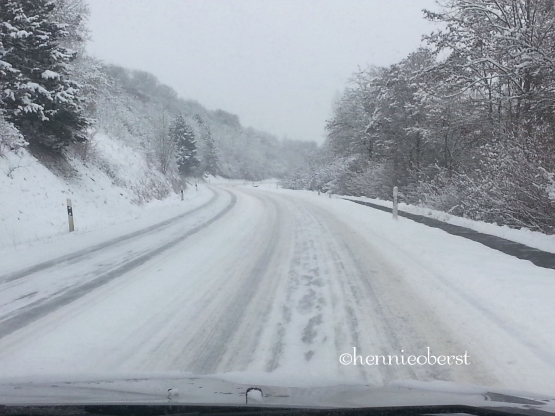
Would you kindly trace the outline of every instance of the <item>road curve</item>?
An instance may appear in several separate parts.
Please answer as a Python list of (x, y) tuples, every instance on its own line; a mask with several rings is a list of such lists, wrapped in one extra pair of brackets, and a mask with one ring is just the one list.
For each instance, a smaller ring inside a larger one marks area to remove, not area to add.
[[(321, 206), (305, 199), (260, 189), (229, 185), (215, 188), (216, 196), (207, 207), (175, 221), (172, 226), (140, 234), (67, 261), (0, 283), (0, 374), (7, 376), (23, 374), (73, 374), (184, 371), (206, 374), (234, 371), (253, 371), (289, 375), (301, 373), (310, 376), (380, 385), (397, 379), (442, 380), (501, 387), (505, 382), (488, 370), (484, 354), (463, 343), (435, 306), (428, 303), (406, 283), (406, 278), (357, 230)], [(408, 365), (368, 366), (341, 365), (339, 361), (340, 354), (352, 352), (355, 346), (360, 355), (421, 354), (429, 347), (441, 355), (459, 355), (470, 349), (473, 366)], [(21, 296), (33, 292), (35, 286), (41, 286), (41, 299), (11, 308), (6, 293)]]

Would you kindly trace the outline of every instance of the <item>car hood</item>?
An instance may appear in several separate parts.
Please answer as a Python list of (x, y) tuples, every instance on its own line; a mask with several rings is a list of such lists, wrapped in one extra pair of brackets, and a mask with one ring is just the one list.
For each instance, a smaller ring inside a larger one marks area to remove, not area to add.
[(44, 378), (0, 380), (0, 404), (5, 405), (140, 404), (219, 405), (270, 407), (349, 408), (374, 407), (454, 405), (518, 410), (517, 413), (537, 413), (538, 410), (555, 415), (555, 397), (507, 390), (500, 390), (443, 382), (396, 381), (384, 386), (349, 384), (314, 387), (288, 387), (272, 385), (245, 383), (245, 378), (227, 374), (203, 376), (188, 374), (162, 375), (81, 378), (55, 377)]

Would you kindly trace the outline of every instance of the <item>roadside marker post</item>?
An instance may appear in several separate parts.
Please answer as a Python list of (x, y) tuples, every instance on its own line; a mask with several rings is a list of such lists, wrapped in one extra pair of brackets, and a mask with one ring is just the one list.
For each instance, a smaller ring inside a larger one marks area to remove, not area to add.
[(332, 198), (332, 195), (331, 190), (328, 194), (330, 199)]
[(393, 219), (396, 220), (398, 219), (398, 188), (396, 185), (393, 189), (393, 210), (392, 208)]
[(182, 187), (180, 191), (181, 197), (181, 201), (185, 200), (184, 199), (184, 191)]
[(74, 230), (74, 222), (73, 215), (72, 204), (70, 199), (67, 199), (67, 208), (68, 216), (69, 232), (73, 232)]

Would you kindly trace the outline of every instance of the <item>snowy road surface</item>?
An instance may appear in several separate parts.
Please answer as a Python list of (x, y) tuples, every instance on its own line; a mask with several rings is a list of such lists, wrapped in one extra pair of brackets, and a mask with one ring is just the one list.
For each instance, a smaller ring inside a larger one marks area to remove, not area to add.
[[(210, 186), (195, 207), (183, 208), (176, 219), (100, 242), (75, 243), (74, 248), (48, 259), (20, 249), (1, 261), (8, 266), (0, 271), (0, 376), (111, 374), (186, 371), (205, 374), (241, 371), (272, 373), (286, 382), (300, 378), (381, 385), (398, 379), (442, 380), (547, 393), (555, 392), (555, 273), (472, 242), (404, 219), (394, 223), (388, 214), (315, 193), (278, 190), (267, 184), (257, 188), (237, 185)], [(352, 352), (355, 346), (359, 355), (425, 355), (428, 347), (434, 355), (461, 355), (467, 352), (471, 365), (341, 365), (339, 356)]]

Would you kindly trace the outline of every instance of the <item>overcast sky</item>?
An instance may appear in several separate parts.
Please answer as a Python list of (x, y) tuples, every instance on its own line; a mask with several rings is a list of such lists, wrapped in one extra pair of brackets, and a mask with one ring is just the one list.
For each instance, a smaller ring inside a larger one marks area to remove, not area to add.
[(237, 114), (244, 125), (294, 139), (323, 141), (325, 120), (329, 118), (334, 97), (343, 90), (350, 76), (359, 67), (389, 65), (402, 59), (421, 44), (421, 36), (435, 28), (422, 18), (422, 8), (436, 9), (434, 0), (88, 0), (91, 12), (90, 23), (93, 39), (88, 48), (91, 54), (108, 62), (153, 73), (162, 82), (171, 86), (184, 98), (196, 100), (210, 109), (221, 109)]

